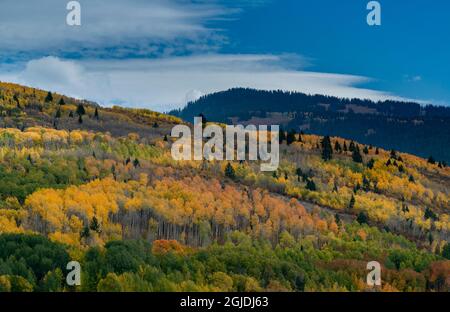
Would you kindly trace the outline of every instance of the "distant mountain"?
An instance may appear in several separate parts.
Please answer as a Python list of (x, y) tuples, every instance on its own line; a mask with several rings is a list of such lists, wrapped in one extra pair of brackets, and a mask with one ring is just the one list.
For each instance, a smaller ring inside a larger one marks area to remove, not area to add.
[(207, 120), (227, 123), (280, 124), (285, 130), (292, 129), (322, 135), (330, 135), (348, 138), (364, 143), (402, 151), (425, 157), (431, 156), (442, 161), (450, 162), (450, 108), (430, 105), (423, 106), (417, 103), (393, 101), (374, 102), (369, 100), (339, 98), (330, 96), (278, 91), (265, 91), (251, 89), (237, 88), (204, 96), (194, 102), (189, 103), (185, 108), (169, 113), (192, 123), (192, 118), (202, 113)]

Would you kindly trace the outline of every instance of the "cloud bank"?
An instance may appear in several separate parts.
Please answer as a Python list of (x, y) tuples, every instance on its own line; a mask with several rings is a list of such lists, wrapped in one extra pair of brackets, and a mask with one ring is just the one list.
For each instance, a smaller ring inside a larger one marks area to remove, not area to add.
[[(5, 76), (0, 75), (0, 80), (6, 80), (96, 101), (104, 105), (119, 104), (134, 107), (145, 107), (161, 111), (166, 111), (184, 106), (186, 102), (194, 100), (202, 95), (235, 87), (246, 87), (258, 89), (296, 91), (314, 94), (316, 93), (346, 97), (368, 98), (373, 100), (402, 99), (388, 93), (357, 87), (371, 80), (365, 77), (349, 75), (313, 72), (298, 69), (302, 61), (302, 57), (289, 55), (236, 55), (209, 54), (202, 55), (153, 59), (104, 60), (95, 59), (87, 60), (66, 60), (55, 57), (46, 57), (29, 61), (23, 69)], [(288, 60), (296, 59), (295, 69), (290, 68)]]
[(103, 56), (125, 57), (131, 55), (160, 55), (198, 51), (211, 51), (225, 39), (218, 30), (205, 25), (220, 18), (229, 18), (236, 10), (221, 6), (213, 1), (142, 0), (78, 0), (81, 4), (81, 26), (71, 27), (66, 24), (66, 17), (68, 13), (66, 6), (69, 1), (56, 0), (23, 1), (11, 0), (2, 0), (0, 6), (0, 55), (11, 57), (17, 52), (22, 54), (47, 55)]

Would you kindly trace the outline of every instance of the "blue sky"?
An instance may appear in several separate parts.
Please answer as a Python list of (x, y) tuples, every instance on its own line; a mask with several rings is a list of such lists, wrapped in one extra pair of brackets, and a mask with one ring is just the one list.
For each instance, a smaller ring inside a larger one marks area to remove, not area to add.
[(450, 2), (443, 0), (381, 0), (382, 26), (370, 28), (366, 22), (368, 0), (317, 0), (313, 1), (287, 0), (223, 0), (219, 1), (159, 0), (81, 0), (82, 26), (70, 27), (65, 24), (67, 2), (60, 0), (43, 0), (17, 4), (17, 0), (2, 0), (0, 14), (0, 80), (17, 82), (97, 101), (105, 105), (119, 104), (131, 106), (147, 107), (161, 111), (179, 107), (203, 94), (238, 86), (266, 89), (280, 89), (375, 99), (411, 99), (445, 105), (450, 103), (449, 75), (450, 71)]
[(450, 103), (450, 2), (443, 0), (430, 1), (420, 0), (411, 0), (379, 1), (382, 9), (382, 25), (378, 27), (369, 27), (366, 22), (366, 5), (368, 1), (355, 0), (343, 1), (327, 0), (305, 1), (279, 0), (269, 1), (264, 5), (244, 11), (240, 18), (229, 24), (226, 31), (232, 43), (224, 49), (228, 52), (263, 53), (297, 53), (312, 59), (311, 70), (367, 76), (377, 80), (367, 85), (382, 90), (387, 90), (405, 97)]

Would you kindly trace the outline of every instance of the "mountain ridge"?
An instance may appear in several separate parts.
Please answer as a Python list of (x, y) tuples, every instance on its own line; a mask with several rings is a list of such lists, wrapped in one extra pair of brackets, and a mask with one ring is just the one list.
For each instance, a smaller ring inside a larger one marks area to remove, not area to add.
[(177, 116), (187, 121), (192, 121), (192, 117), (203, 114), (208, 120), (227, 123), (256, 124), (280, 124), (286, 131), (291, 129), (321, 135), (332, 135), (355, 140), (365, 144), (370, 144), (382, 147), (386, 149), (394, 149), (414, 154), (426, 158), (430, 156), (450, 163), (450, 107), (428, 105), (424, 106), (413, 102), (388, 101), (375, 102), (368, 100), (339, 98), (331, 96), (317, 95), (308, 95), (304, 93), (277, 91), (267, 91), (244, 88), (236, 88), (203, 96), (196, 101), (188, 103), (183, 109), (170, 111), (169, 114)]

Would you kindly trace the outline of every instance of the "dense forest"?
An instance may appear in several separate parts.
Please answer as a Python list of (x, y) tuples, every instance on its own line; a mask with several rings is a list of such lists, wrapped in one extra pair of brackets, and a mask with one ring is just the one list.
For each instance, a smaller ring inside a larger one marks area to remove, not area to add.
[(277, 91), (266, 91), (238, 88), (203, 96), (199, 100), (189, 103), (184, 109), (169, 112), (191, 123), (195, 115), (203, 114), (208, 120), (226, 123), (255, 124), (282, 124), (286, 130), (292, 129), (320, 135), (332, 135), (355, 140), (365, 144), (370, 144), (388, 149), (394, 149), (424, 157), (432, 156), (442, 161), (450, 162), (450, 108), (430, 105), (421, 105), (416, 103), (392, 101), (375, 102), (368, 100), (339, 98), (330, 96), (318, 95), (309, 95), (301, 93)]
[[(171, 143), (170, 128), (183, 121), (175, 117), (146, 110), (101, 107), (96, 104), (17, 85), (0, 83), (0, 291), (374, 291), (366, 283), (366, 262), (377, 260), (382, 266), (382, 286), (375, 291), (450, 291), (450, 259), (450, 169), (444, 162), (432, 157), (425, 159), (405, 153), (334, 136), (319, 136), (294, 130), (280, 132), (280, 166), (276, 172), (260, 172), (258, 162), (240, 161), (173, 161), (170, 152)], [(80, 287), (65, 284), (66, 265), (71, 259), (81, 263), (82, 279)]]

